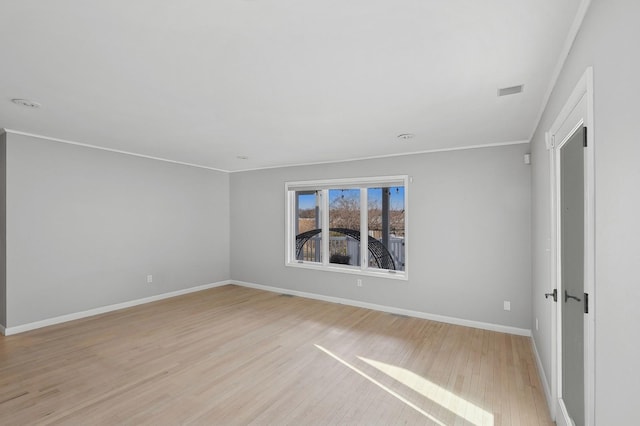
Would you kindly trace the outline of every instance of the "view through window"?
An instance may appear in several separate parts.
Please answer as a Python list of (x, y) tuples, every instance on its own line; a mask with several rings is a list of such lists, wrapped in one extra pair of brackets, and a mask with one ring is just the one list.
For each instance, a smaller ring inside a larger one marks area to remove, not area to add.
[(390, 177), (328, 181), (287, 183), (286, 187), (289, 213), (287, 244), (287, 264), (320, 267), (343, 268), (352, 272), (378, 272), (406, 274), (406, 231), (407, 177)]

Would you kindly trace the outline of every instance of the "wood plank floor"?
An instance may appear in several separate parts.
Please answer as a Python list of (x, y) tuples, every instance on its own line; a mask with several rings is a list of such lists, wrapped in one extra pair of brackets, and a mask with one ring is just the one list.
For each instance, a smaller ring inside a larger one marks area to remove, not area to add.
[(8, 337), (0, 336), (0, 425), (65, 424), (75, 425), (280, 424), (302, 425), (314, 424), (552, 425), (541, 389), (528, 338), (389, 314), (230, 285)]

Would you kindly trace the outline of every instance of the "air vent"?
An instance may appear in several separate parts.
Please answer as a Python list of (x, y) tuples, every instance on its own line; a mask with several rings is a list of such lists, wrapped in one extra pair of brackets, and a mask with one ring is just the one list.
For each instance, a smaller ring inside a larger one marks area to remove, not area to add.
[(517, 85), (519, 86), (515, 86), (503, 88), (498, 89), (498, 95), (499, 97), (511, 95), (521, 93), (523, 90), (524, 85)]

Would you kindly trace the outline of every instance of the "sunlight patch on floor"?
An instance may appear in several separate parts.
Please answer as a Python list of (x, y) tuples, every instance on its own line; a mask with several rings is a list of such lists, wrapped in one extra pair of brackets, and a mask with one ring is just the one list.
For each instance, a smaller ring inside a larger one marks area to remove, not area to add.
[(325, 348), (316, 344), (314, 346), (337, 361), (379, 387), (410, 407), (439, 425), (446, 426), (434, 417), (417, 406), (396, 392), (384, 385), (349, 363), (342, 359)]
[(406, 369), (393, 365), (361, 357), (359, 359), (389, 376), (418, 393), (422, 395), (477, 426), (493, 426), (494, 422), (494, 416), (476, 405), (466, 400), (422, 377)]

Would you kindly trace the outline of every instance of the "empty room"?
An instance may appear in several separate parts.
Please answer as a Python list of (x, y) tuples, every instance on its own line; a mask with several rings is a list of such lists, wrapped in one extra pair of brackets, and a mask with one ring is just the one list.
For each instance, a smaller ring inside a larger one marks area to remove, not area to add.
[(635, 386), (639, 382), (640, 266), (640, 144), (632, 129), (640, 117), (639, 2), (630, 0), (459, 0), (303, 1), (277, 0), (54, 2), (0, 0), (0, 315), (0, 425), (256, 425), (357, 424), (626, 426), (638, 424)]

